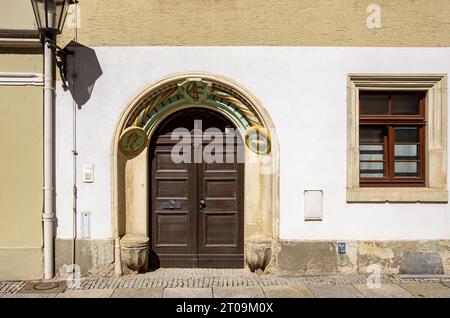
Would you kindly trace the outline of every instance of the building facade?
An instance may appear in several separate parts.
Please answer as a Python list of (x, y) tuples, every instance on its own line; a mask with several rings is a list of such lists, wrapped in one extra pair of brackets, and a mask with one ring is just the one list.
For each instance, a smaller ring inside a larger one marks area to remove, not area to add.
[[(157, 1), (80, 1), (71, 8), (58, 44), (72, 52), (67, 61), (67, 90), (57, 80), (55, 131), (55, 201), (56, 211), (55, 270), (77, 263), (85, 274), (114, 268), (117, 275), (148, 267), (247, 267), (251, 270), (308, 274), (364, 274), (371, 272), (414, 274), (448, 274), (450, 270), (450, 208), (448, 204), (448, 76), (450, 71), (449, 4), (446, 0), (394, 1)], [(42, 177), (42, 96), (38, 74), (31, 81), (28, 73), (41, 73), (41, 53), (37, 47), (24, 47), (18, 27), (5, 20), (13, 41), (4, 39), (0, 58), (2, 138), (2, 173), (0, 278), (38, 277), (42, 271), (41, 189)], [(195, 138), (195, 132), (217, 127), (224, 139), (232, 129), (237, 135), (230, 147), (205, 154), (209, 144), (204, 139), (189, 149), (188, 161), (178, 162), (171, 156), (175, 142), (170, 136), (174, 128), (185, 128), (183, 137)], [(228, 162), (225, 157), (239, 152), (245, 160)], [(33, 14), (27, 0), (19, 15)], [(18, 262), (34, 268), (20, 273)], [(218, 162), (204, 162), (209, 155), (218, 155)], [(26, 78), (13, 87), (12, 79)]]

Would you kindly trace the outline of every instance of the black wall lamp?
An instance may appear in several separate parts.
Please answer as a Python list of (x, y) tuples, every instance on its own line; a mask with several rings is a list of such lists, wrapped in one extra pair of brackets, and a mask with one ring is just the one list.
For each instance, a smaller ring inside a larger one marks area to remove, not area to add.
[(69, 50), (66, 48), (63, 49), (56, 45), (54, 47), (54, 52), (56, 61), (56, 65), (59, 69), (60, 75), (62, 82), (62, 86), (64, 90), (68, 90), (66, 75), (67, 77), (67, 56), (70, 55), (74, 55), (73, 51)]
[(77, 0), (31, 0), (38, 29), (42, 37), (43, 42), (52, 50), (56, 64), (60, 72), (61, 79), (63, 83), (63, 88), (67, 90), (66, 76), (67, 68), (66, 64), (67, 60), (67, 56), (73, 54), (73, 52), (61, 48), (56, 45), (56, 35), (61, 34), (66, 18), (68, 9), (70, 4), (75, 4)]

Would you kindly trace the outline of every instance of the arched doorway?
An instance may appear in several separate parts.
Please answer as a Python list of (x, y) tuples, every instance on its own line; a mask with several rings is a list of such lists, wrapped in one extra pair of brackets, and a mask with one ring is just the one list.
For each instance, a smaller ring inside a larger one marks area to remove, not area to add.
[(163, 121), (156, 130), (149, 145), (150, 199), (149, 235), (151, 243), (150, 260), (150, 268), (171, 267), (244, 268), (244, 158), (243, 143), (232, 122), (218, 112), (205, 108), (189, 108), (174, 113)]
[(173, 114), (183, 110), (195, 108), (208, 109), (226, 119), (236, 128), (242, 138), (245, 162), (244, 169), (244, 189), (245, 195), (243, 205), (244, 214), (243, 231), (244, 256), (245, 264), (239, 263), (253, 271), (276, 268), (279, 232), (279, 145), (272, 120), (263, 106), (254, 96), (241, 86), (225, 77), (205, 73), (193, 72), (170, 76), (149, 86), (126, 106), (118, 121), (112, 143), (112, 168), (113, 202), (112, 207), (113, 233), (115, 240), (115, 271), (119, 276), (122, 272), (122, 268), (127, 262), (122, 259), (122, 243), (126, 236), (135, 234), (147, 237), (152, 241), (150, 213), (152, 206), (151, 197), (150, 158), (147, 146), (151, 144), (153, 137), (163, 122)]

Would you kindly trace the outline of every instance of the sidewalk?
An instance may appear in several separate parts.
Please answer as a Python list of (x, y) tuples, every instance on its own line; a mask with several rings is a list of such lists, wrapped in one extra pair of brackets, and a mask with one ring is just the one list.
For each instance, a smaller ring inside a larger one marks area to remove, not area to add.
[(284, 276), (279, 274), (257, 275), (244, 270), (218, 269), (160, 269), (153, 272), (133, 276), (113, 277), (90, 277), (82, 278), (77, 288), (68, 288), (67, 281), (55, 279), (48, 281), (8, 281), (0, 282), (0, 298), (33, 298), (48, 297), (66, 298), (87, 297), (116, 298), (120, 297), (131, 298), (302, 298), (331, 298), (335, 297), (350, 298), (386, 298), (441, 297), (450, 298), (450, 277), (416, 277), (382, 276), (379, 288), (368, 288), (367, 276), (322, 276), (316, 277)]

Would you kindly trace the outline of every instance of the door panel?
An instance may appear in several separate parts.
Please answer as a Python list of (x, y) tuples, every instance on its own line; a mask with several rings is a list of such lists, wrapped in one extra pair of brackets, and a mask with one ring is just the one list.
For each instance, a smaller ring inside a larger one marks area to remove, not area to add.
[[(205, 197), (211, 200), (215, 198), (221, 200), (230, 199), (232, 200), (237, 198), (236, 190), (237, 190), (236, 178), (227, 179), (223, 178), (214, 178), (213, 176), (205, 180)], [(211, 173), (211, 170), (207, 171)]]
[(238, 221), (234, 213), (230, 214), (210, 213), (206, 219), (205, 224), (205, 247), (224, 246), (229, 246), (233, 247), (237, 245), (237, 237)]
[(204, 208), (199, 209), (198, 224), (199, 222), (198, 241), (199, 267), (206, 267), (213, 266), (218, 267), (239, 268), (243, 268), (243, 164), (232, 162), (228, 164), (226, 158), (236, 157), (237, 144), (232, 148), (227, 150), (224, 144), (223, 149), (220, 153), (220, 158), (217, 153), (214, 154), (216, 159), (219, 163), (212, 164), (208, 163), (203, 163), (199, 165), (198, 173), (199, 175), (199, 199), (204, 201)]
[(189, 236), (188, 238), (189, 230), (188, 213), (184, 212), (178, 213), (164, 213), (164, 211), (157, 211), (156, 214), (157, 234), (156, 238), (157, 238), (156, 247), (170, 246), (174, 246), (187, 247), (189, 244)]
[(172, 178), (160, 178), (162, 177), (156, 179), (157, 199), (163, 199), (167, 198), (178, 199), (187, 199), (188, 192), (189, 182), (186, 178), (182, 178), (178, 179), (174, 177)]
[(152, 216), (151, 237), (153, 254), (151, 252), (150, 263), (151, 267), (198, 267), (196, 232), (197, 228), (197, 208), (196, 203), (197, 197), (196, 166), (184, 163), (173, 163), (171, 156), (171, 149), (174, 144), (169, 135), (160, 135), (155, 143), (152, 164)]

